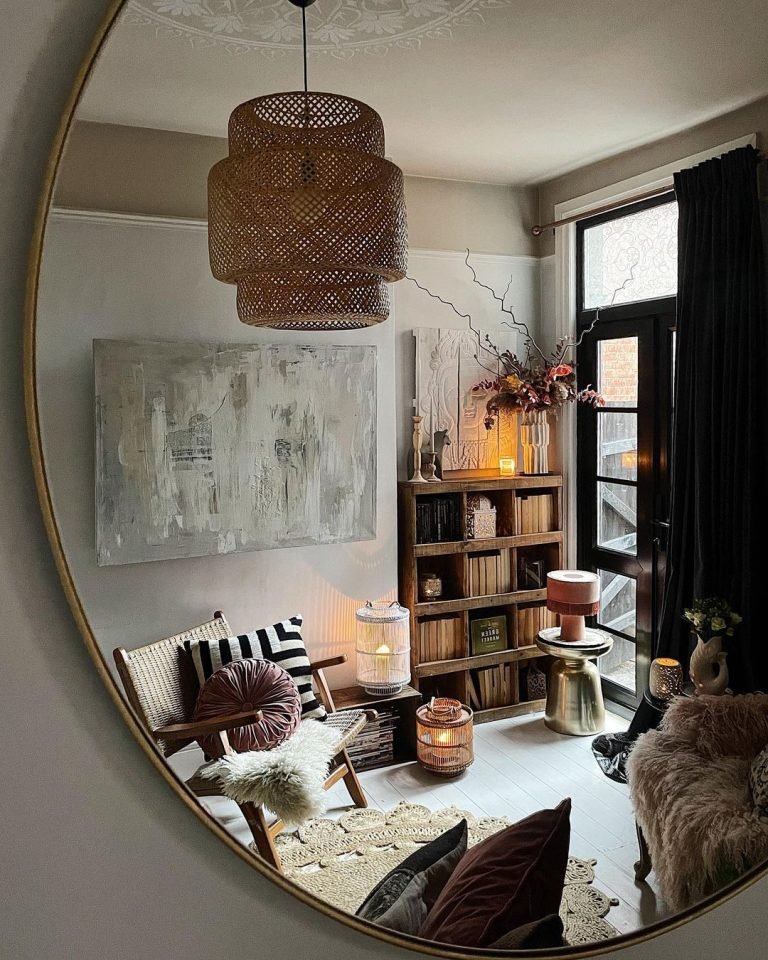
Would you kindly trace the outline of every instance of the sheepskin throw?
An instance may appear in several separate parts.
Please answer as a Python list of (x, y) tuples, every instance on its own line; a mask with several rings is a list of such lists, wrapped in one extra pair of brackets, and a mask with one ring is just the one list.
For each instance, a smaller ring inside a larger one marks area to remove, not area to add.
[(290, 826), (296, 826), (311, 818), (321, 816), (326, 810), (326, 794), (323, 785), (328, 773), (330, 763), (338, 749), (340, 733), (332, 727), (315, 720), (305, 720), (289, 740), (271, 750), (232, 754), (206, 767), (199, 773), (207, 779), (218, 779), (225, 796), (239, 803), (250, 802), (264, 806)]
[(768, 817), (768, 745), (753, 761), (750, 769), (749, 780), (750, 788), (754, 805), (761, 815)]
[(768, 696), (759, 694), (736, 696), (701, 696), (676, 698), (669, 706), (660, 727), (639, 737), (630, 755), (628, 765), (630, 792), (637, 820), (644, 833), (663, 898), (673, 912), (686, 908), (713, 892), (768, 856), (768, 819), (755, 809), (749, 785), (750, 766), (768, 741)]

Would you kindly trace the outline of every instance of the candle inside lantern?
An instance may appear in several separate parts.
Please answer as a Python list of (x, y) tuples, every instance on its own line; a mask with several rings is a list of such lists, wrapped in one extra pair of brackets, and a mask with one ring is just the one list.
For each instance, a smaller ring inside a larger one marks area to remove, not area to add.
[(376, 648), (374, 658), (374, 678), (375, 682), (382, 682), (386, 681), (388, 675), (389, 661), (392, 652), (387, 644), (382, 644)]
[(511, 457), (501, 457), (499, 460), (499, 471), (501, 476), (515, 476), (515, 459)]

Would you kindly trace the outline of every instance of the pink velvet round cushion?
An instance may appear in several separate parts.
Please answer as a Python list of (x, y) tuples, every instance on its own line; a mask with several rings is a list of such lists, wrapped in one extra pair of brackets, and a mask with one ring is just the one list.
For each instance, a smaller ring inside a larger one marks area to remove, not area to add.
[[(287, 740), (297, 728), (301, 720), (301, 700), (296, 684), (286, 671), (270, 661), (247, 658), (235, 661), (215, 671), (202, 687), (198, 696), (193, 719), (202, 720), (217, 718), (252, 710), (261, 710), (263, 716), (260, 721), (232, 729), (226, 733), (230, 744), (235, 752), (270, 749)], [(224, 754), (218, 735), (212, 734), (197, 738), (199, 745), (209, 757), (219, 757)]]

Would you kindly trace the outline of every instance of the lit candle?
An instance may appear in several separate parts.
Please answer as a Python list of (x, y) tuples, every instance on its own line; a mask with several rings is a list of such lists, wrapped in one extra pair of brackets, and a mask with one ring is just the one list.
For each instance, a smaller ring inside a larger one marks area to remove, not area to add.
[(515, 459), (511, 457), (501, 457), (499, 460), (499, 470), (501, 476), (515, 476)]
[(389, 664), (392, 651), (387, 644), (383, 644), (375, 649), (374, 664), (374, 672), (376, 680), (382, 682), (386, 682), (388, 678)]

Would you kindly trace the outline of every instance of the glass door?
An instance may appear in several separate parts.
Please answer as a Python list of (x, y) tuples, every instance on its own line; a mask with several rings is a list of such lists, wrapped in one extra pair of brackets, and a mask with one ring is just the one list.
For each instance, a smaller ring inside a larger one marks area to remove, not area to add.
[[(599, 661), (606, 697), (633, 708), (645, 690), (656, 632), (663, 575), (666, 525), (668, 518), (668, 480), (671, 403), (671, 369), (675, 297), (653, 295), (666, 292), (675, 275), (663, 254), (672, 248), (664, 234), (677, 207), (666, 198), (666, 209), (641, 218), (639, 224), (632, 224), (632, 212), (610, 221), (604, 216), (580, 225), (578, 233), (579, 299), (579, 329), (586, 330), (593, 321), (599, 297), (606, 298), (605, 283), (620, 287), (622, 274), (633, 273), (633, 281), (620, 291), (623, 302), (601, 309), (599, 322), (584, 338), (577, 355), (580, 385), (592, 384), (604, 396), (605, 406), (596, 410), (580, 404), (577, 423), (578, 548), (579, 566), (599, 573), (602, 605), (594, 625), (613, 634), (613, 650)], [(637, 278), (635, 295), (648, 297), (632, 303), (631, 288)], [(620, 262), (607, 262), (620, 249)]]

